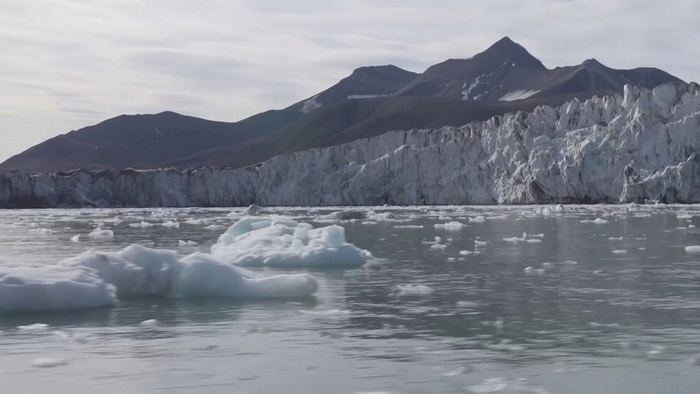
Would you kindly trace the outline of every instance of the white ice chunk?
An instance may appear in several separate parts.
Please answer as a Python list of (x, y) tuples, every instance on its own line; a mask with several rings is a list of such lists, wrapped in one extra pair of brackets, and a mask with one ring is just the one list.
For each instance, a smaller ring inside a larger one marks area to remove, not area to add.
[(581, 220), (581, 223), (586, 223), (601, 224), (605, 224), (609, 223), (609, 221), (601, 218), (597, 218), (594, 220)]
[(45, 228), (34, 228), (36, 229), (31, 229), (27, 232), (30, 234), (34, 234), (45, 235), (51, 234), (53, 232), (51, 229)]
[(73, 309), (114, 305), (116, 301), (115, 288), (104, 281), (97, 272), (86, 267), (72, 267), (50, 266), (38, 268), (0, 266), (0, 312), (13, 311)]
[(685, 252), (695, 254), (700, 253), (700, 246), (686, 246), (685, 248)]
[[(230, 263), (243, 266), (309, 267), (338, 267), (349, 268), (363, 266), (371, 256), (369, 252), (356, 247), (345, 240), (345, 228), (335, 225), (314, 229), (310, 224), (300, 223), (284, 218), (265, 219), (246, 217), (237, 222), (225, 233), (220, 236), (216, 244), (212, 246), (212, 254)], [(293, 237), (299, 227), (305, 228), (303, 237)]]
[(89, 237), (94, 238), (113, 238), (115, 233), (111, 230), (106, 229), (102, 229), (98, 227), (88, 234)]
[(436, 224), (433, 226), (437, 229), (445, 230), (450, 231), (459, 230), (467, 226), (461, 222), (455, 221), (445, 223), (441, 224)]
[(486, 220), (484, 216), (478, 216), (471, 218), (470, 216), (469, 220), (470, 222), (479, 223), (484, 223)]

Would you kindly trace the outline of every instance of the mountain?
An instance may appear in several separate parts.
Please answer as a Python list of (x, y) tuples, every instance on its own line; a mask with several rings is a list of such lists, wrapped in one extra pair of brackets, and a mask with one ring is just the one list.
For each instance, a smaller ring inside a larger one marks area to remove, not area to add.
[(417, 74), (392, 65), (357, 68), (351, 75), (324, 91), (281, 110), (270, 110), (235, 123), (215, 122), (168, 112), (152, 115), (123, 115), (95, 125), (52, 138), (17, 155), (0, 164), (0, 170), (14, 170), (45, 172), (65, 171), (80, 168), (92, 170), (132, 168), (147, 169), (167, 167), (190, 168), (205, 166), (224, 167), (238, 167), (261, 162), (277, 155), (313, 148), (327, 147), (361, 138), (377, 136), (389, 131), (457, 126), (511, 112), (530, 111), (542, 104), (555, 106), (573, 98), (584, 100), (596, 95), (619, 94), (627, 84), (649, 89), (664, 83), (682, 82), (677, 78), (657, 68), (638, 68), (630, 70), (618, 70), (607, 67), (594, 59), (587, 60), (580, 65), (548, 69), (522, 46), (505, 37), (484, 51), (468, 59), (453, 59), (431, 66), (423, 73)]
[[(0, 173), (0, 208), (79, 207), (83, 206), (128, 207), (241, 206), (256, 204), (265, 206), (412, 205), (429, 204), (448, 205), (499, 204), (616, 203), (700, 203), (700, 135), (700, 88), (698, 84), (673, 83), (659, 86), (652, 90), (626, 85), (623, 95), (598, 97), (582, 102), (576, 99), (555, 107), (541, 106), (530, 112), (520, 112), (462, 126), (408, 131), (395, 131), (330, 147), (280, 155), (258, 165), (234, 169), (206, 168), (182, 170), (170, 169), (146, 171), (118, 170), (89, 172), (82, 170), (58, 174)], [(542, 214), (557, 214), (561, 206), (542, 209)]]

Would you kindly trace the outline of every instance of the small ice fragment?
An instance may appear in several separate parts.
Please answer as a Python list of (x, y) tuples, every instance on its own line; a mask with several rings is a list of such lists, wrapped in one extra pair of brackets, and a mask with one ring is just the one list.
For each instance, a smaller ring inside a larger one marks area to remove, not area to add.
[(550, 262), (543, 262), (542, 264), (542, 268), (546, 269), (550, 269), (554, 268), (554, 264)]
[(34, 229), (31, 229), (27, 232), (30, 234), (34, 234), (47, 235), (52, 233), (53, 232), (51, 229), (45, 228), (38, 228)]
[(601, 218), (597, 218), (594, 220), (581, 220), (581, 223), (588, 223), (601, 224), (605, 224), (609, 223), (609, 221)]
[(464, 256), (469, 255), (475, 254), (479, 254), (481, 253), (477, 251), (473, 251), (463, 250), (459, 252), (459, 254)]
[(461, 223), (462, 222), (453, 221), (448, 223), (440, 224), (436, 224), (433, 226), (437, 229), (440, 229), (450, 231), (454, 231), (459, 230), (467, 226)]
[(56, 358), (38, 358), (33, 360), (32, 366), (39, 368), (50, 368), (69, 364), (66, 359)]
[(486, 221), (485, 217), (481, 216), (477, 216), (473, 218), (470, 217), (469, 220), (470, 222), (477, 223), (483, 223)]
[(431, 249), (444, 249), (448, 246), (445, 244), (433, 244), (432, 246), (431, 244)]
[(685, 248), (685, 252), (687, 253), (691, 253), (695, 254), (696, 253), (700, 253), (700, 246), (686, 246)]
[(155, 319), (150, 319), (143, 321), (138, 325), (145, 327), (154, 327), (158, 325), (160, 323)]
[(577, 265), (577, 262), (572, 260), (566, 260), (564, 263), (564, 264), (569, 265)]
[(628, 252), (629, 251), (625, 250), (619, 249), (621, 250), (613, 250), (612, 253), (615, 254), (627, 254)]
[(113, 238), (115, 233), (111, 230), (104, 230), (98, 227), (88, 234), (89, 237), (94, 238)]
[(180, 227), (180, 223), (175, 221), (166, 221), (160, 224), (164, 227), (173, 228), (178, 228)]
[(456, 260), (456, 258), (452, 257), (448, 257), (447, 260), (449, 262), (455, 262)]
[(17, 328), (22, 331), (43, 331), (47, 330), (49, 326), (48, 324), (40, 323), (35, 323), (30, 325), (18, 326)]
[(398, 296), (411, 296), (428, 295), (433, 293), (435, 290), (428, 286), (419, 284), (407, 284), (405, 285), (397, 285), (398, 290), (399, 288)]
[(80, 234), (78, 234), (71, 238), (71, 241), (74, 242), (80, 242)]
[(475, 240), (475, 247), (486, 247), (487, 243), (488, 243), (487, 241), (483, 241)]
[(532, 238), (540, 238), (540, 239), (544, 238), (544, 233), (541, 233), (537, 234), (529, 234), (529, 237)]
[(526, 242), (529, 243), (540, 243), (543, 241), (540, 239), (527, 239)]
[(396, 225), (392, 227), (398, 229), (421, 229), (425, 227), (422, 225)]

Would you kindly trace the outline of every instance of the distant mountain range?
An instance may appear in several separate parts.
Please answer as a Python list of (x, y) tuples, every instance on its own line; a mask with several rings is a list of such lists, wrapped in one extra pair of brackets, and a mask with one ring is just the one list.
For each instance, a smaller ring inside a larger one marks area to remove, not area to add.
[(665, 83), (683, 81), (657, 68), (637, 68), (630, 70), (617, 70), (605, 66), (594, 59), (587, 60), (580, 65), (548, 69), (522, 46), (505, 37), (484, 51), (468, 59), (452, 59), (432, 66), (420, 75), (392, 65), (359, 68), (346, 78), (319, 94), (280, 110), (270, 110), (235, 123), (217, 122), (167, 112), (151, 115), (124, 115), (47, 140), (1, 163), (0, 170), (6, 171), (15, 169), (34, 172), (57, 172), (80, 168), (92, 170), (133, 168), (148, 169), (171, 167), (188, 168), (205, 166), (218, 167), (239, 167), (261, 162), (277, 155), (313, 148), (332, 146), (357, 139), (380, 135), (388, 131), (461, 125), (514, 111), (530, 111), (539, 105), (558, 105), (573, 98), (584, 100), (596, 95), (619, 94), (626, 83), (649, 88)]

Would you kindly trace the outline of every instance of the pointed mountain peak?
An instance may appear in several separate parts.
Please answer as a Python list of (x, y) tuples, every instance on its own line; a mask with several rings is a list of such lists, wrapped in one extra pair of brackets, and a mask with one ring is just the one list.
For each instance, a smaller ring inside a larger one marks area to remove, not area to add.
[(505, 36), (492, 45), (491, 48), (498, 47), (520, 47), (520, 45), (514, 42), (510, 37), (506, 36)]
[(486, 59), (490, 62), (499, 63), (510, 63), (514, 66), (521, 66), (545, 69), (544, 65), (539, 60), (533, 56), (523, 47), (519, 44), (513, 41), (510, 37), (506, 36), (496, 42), (483, 52), (475, 56), (474, 59), (478, 57)]

